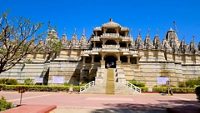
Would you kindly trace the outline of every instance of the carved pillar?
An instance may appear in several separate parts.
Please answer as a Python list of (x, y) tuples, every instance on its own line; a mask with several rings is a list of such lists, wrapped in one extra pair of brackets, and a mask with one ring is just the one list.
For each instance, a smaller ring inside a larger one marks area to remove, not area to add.
[(96, 42), (93, 42), (94, 45), (93, 45), (95, 49), (96, 45)]
[(128, 60), (128, 64), (130, 64), (130, 56), (127, 56)]
[(94, 55), (90, 56), (92, 57), (92, 65), (94, 62)]
[(119, 40), (116, 40), (117, 45), (119, 45)]
[(120, 61), (120, 54), (117, 54), (117, 61)]
[(128, 48), (129, 44), (130, 43), (126, 43), (126, 47)]
[(117, 35), (119, 33), (119, 29), (117, 27), (116, 31)]
[(101, 62), (100, 60), (101, 66), (101, 68), (105, 68), (105, 59), (104, 61), (105, 54), (102, 53), (101, 58)]
[(106, 33), (106, 29), (104, 27), (103, 29), (103, 33)]
[(128, 32), (125, 32), (125, 36), (128, 36)]
[(120, 58), (120, 54), (117, 54), (117, 59), (116, 64), (116, 68), (119, 68), (121, 64)]
[(97, 31), (95, 31), (95, 36), (97, 36)]
[(83, 65), (85, 65), (85, 56), (83, 56)]
[(105, 45), (106, 40), (103, 40), (103, 45)]

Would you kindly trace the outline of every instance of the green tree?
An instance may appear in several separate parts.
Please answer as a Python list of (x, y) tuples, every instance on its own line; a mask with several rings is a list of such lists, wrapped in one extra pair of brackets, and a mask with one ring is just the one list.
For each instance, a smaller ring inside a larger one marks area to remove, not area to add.
[(42, 24), (40, 23), (33, 23), (28, 19), (21, 17), (16, 19), (10, 20), (8, 18), (7, 13), (5, 13), (1, 16), (0, 17), (0, 73), (1, 73), (10, 69), (20, 62), (23, 59), (29, 54), (36, 50), (38, 46), (38, 43), (37, 45), (35, 44), (37, 39), (41, 38), (41, 35), (35, 35), (36, 32), (40, 29)]

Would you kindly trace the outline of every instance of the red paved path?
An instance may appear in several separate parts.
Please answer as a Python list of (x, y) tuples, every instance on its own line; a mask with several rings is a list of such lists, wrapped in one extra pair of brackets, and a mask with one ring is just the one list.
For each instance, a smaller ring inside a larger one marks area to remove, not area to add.
[[(176, 94), (173, 96), (169, 96), (167, 95), (163, 96), (159, 94), (141, 94), (129, 96), (113, 95), (106, 95), (78, 94), (70, 94), (62, 92), (25, 92), (23, 96), (23, 104), (28, 104), (53, 105), (57, 105), (58, 108), (74, 108), (78, 109), (82, 108), (101, 109), (106, 109), (110, 108), (117, 109), (127, 109), (125, 108), (132, 109), (142, 109), (140, 110), (147, 109), (161, 109), (170, 107), (181, 106), (185, 106), (189, 105), (196, 106), (200, 106), (198, 102), (197, 103), (195, 94)], [(18, 92), (2, 92), (1, 90), (0, 95), (4, 96), (7, 100), (16, 103), (14, 104), (18, 104), (20, 95)]]

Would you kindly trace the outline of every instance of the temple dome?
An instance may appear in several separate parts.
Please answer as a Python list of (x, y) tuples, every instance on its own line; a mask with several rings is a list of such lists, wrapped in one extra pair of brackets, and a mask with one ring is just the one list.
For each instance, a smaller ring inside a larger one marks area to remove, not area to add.
[(112, 19), (110, 19), (110, 21), (102, 25), (102, 27), (111, 28), (120, 27), (120, 24), (117, 23), (112, 21)]

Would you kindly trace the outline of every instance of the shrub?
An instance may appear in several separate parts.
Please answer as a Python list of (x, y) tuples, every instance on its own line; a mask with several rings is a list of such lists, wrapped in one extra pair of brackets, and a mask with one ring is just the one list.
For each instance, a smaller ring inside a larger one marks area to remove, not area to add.
[(146, 87), (140, 87), (142, 92), (148, 92), (148, 88)]
[[(184, 88), (172, 87), (172, 91), (175, 93), (194, 93), (194, 90), (196, 89), (192, 88)], [(163, 93), (167, 93), (168, 89), (169, 88), (165, 87), (160, 86), (162, 87), (156, 86), (158, 87), (154, 87), (153, 90), (155, 92)]]
[(196, 78), (194, 79), (190, 79), (186, 81), (185, 82), (186, 87), (194, 88), (196, 86), (200, 85), (200, 78)]
[(167, 91), (167, 87), (159, 86), (155, 86), (157, 87), (153, 87), (153, 92), (166, 93)]
[(24, 81), (24, 85), (33, 85), (34, 84), (33, 79), (27, 78), (29, 79), (25, 79)]
[[(65, 92), (69, 91), (69, 87), (71, 86), (53, 86), (39, 85), (7, 85), (2, 89), (5, 90), (10, 90), (14, 91), (17, 90), (17, 92), (19, 88), (22, 87), (26, 89), (28, 91), (47, 91), (52, 92), (63, 91), (67, 91)], [(80, 86), (73, 86), (73, 90), (77, 92), (79, 92), (80, 88)]]
[(73, 91), (79, 92), (80, 90), (80, 86), (73, 86)]
[(13, 85), (17, 85), (18, 83), (16, 79), (13, 79), (4, 78), (0, 79), (0, 84)]
[(4, 89), (6, 85), (4, 84), (0, 84), (0, 91)]
[(195, 92), (198, 100), (200, 101), (200, 86), (199, 86), (195, 88)]
[(0, 111), (4, 111), (4, 110), (12, 108), (13, 106), (11, 102), (7, 102), (5, 98), (3, 97), (1, 97), (0, 102)]
[(186, 87), (186, 83), (184, 82), (178, 82), (178, 87)]
[(145, 87), (145, 83), (140, 82), (135, 80), (130, 80), (129, 82), (138, 87)]

